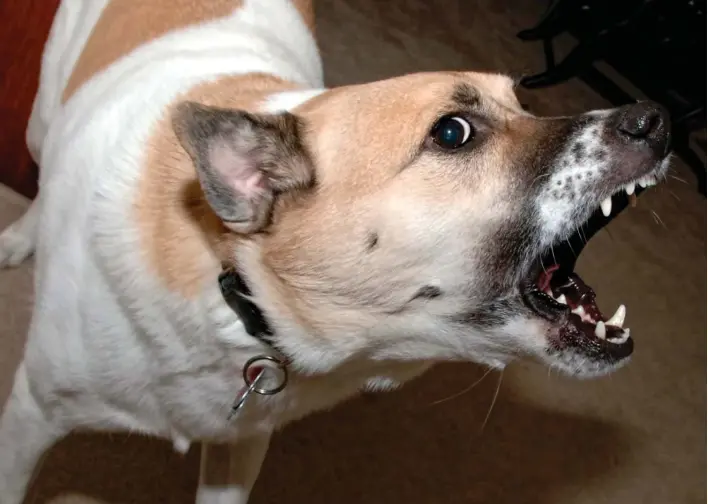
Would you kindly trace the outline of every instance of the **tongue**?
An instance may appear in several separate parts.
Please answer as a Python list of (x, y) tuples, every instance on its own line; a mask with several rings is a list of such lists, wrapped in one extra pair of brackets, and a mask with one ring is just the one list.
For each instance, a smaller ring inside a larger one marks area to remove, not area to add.
[(554, 278), (550, 278), (549, 285), (552, 293), (555, 298), (564, 295), (566, 300), (566, 304), (573, 310), (581, 306), (585, 314), (594, 321), (605, 320), (595, 301), (596, 296), (593, 290), (575, 273), (571, 273), (565, 280)]
[(550, 286), (551, 280), (555, 271), (557, 271), (560, 267), (557, 263), (549, 267), (545, 267), (539, 277), (537, 282), (537, 286), (542, 292), (546, 292)]
[(560, 299), (571, 308), (571, 319), (576, 326), (584, 331), (589, 337), (596, 336), (602, 339), (626, 339), (622, 326), (625, 314), (623, 305), (614, 316), (609, 320), (603, 316), (596, 303), (596, 296), (592, 288), (587, 285), (577, 274), (571, 273), (564, 279), (561, 274), (552, 274), (559, 268), (549, 268), (546, 273), (542, 273), (539, 283), (546, 282), (548, 287), (547, 291), (556, 299)]

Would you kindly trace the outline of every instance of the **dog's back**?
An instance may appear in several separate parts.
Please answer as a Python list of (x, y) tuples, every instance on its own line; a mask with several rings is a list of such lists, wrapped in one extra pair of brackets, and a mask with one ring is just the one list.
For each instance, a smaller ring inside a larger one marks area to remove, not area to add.
[[(191, 2), (92, 1), (63, 0), (57, 14), (45, 50), (40, 83), (27, 133), (28, 145), (40, 168), (40, 193), (25, 216), (0, 237), (0, 263), (16, 263), (36, 251), (36, 302), (23, 365), (17, 371), (14, 397), (23, 403), (23, 425), (39, 424), (24, 433), (43, 443), (48, 430), (38, 418), (46, 414), (59, 432), (66, 426), (143, 431), (170, 437), (184, 450), (184, 438), (220, 436), (227, 426), (223, 411), (209, 411), (209, 397), (230, 398), (235, 393), (231, 384), (238, 369), (218, 339), (196, 342), (190, 338), (212, 337), (215, 320), (236, 346), (247, 337), (237, 316), (219, 304), (215, 278), (204, 297), (189, 299), (156, 281), (145, 246), (145, 233), (160, 232), (139, 220), (163, 201), (149, 190), (162, 180), (150, 176), (151, 166), (161, 161), (151, 156), (161, 126), (169, 123), (170, 108), (179, 98), (204, 92), (204, 86), (228, 86), (241, 79), (248, 97), (241, 105), (263, 106), (248, 92), (249, 85), (259, 96), (299, 86), (321, 87), (321, 66), (314, 39), (306, 22), (311, 22), (308, 5), (282, 0)], [(6, 463), (18, 464), (14, 471), (22, 472), (21, 455), (2, 445), (0, 473), (7, 474)], [(23, 481), (0, 481), (0, 502), (14, 502), (13, 487), (21, 494)], [(209, 368), (210, 380), (196, 385), (194, 369)], [(49, 410), (40, 414), (30, 398), (36, 395)], [(207, 255), (203, 260), (213, 267), (216, 259)], [(172, 408), (190, 413), (173, 417)], [(13, 428), (12, 419), (5, 419), (5, 428)], [(153, 224), (161, 218), (153, 214)]]
[[(306, 0), (278, 0), (274, 2), (259, 0), (214, 0), (207, 2), (180, 1), (143, 2), (139, 0), (118, 1), (104, 0), (64, 0), (59, 6), (44, 50), (39, 86), (28, 128), (28, 143), (37, 163), (44, 138), (50, 125), (66, 102), (85, 84), (117, 64), (120, 68), (112, 73), (128, 78), (137, 68), (168, 60), (169, 51), (187, 47), (195, 58), (200, 54), (211, 53), (215, 64), (211, 70), (203, 67), (204, 77), (231, 72), (230, 68), (219, 68), (217, 53), (243, 58), (244, 50), (260, 56), (274, 70), (283, 71), (289, 64), (297, 67), (290, 69), (294, 76), (314, 86), (321, 86), (322, 74), (319, 56), (312, 40), (314, 25), (312, 5)], [(271, 46), (274, 41), (285, 50), (281, 55), (286, 65), (279, 61)], [(166, 35), (170, 35), (170, 41), (160, 41), (161, 50), (146, 51), (145, 46), (154, 45)], [(256, 68), (251, 69), (245, 60), (237, 72), (261, 71)], [(258, 40), (270, 42), (267, 50), (258, 52)], [(154, 73), (167, 81), (175, 76), (158, 72), (156, 67)]]
[[(39, 195), (23, 219), (0, 235), (0, 263), (17, 263), (36, 247), (36, 302), (25, 356), (0, 422), (0, 504), (17, 504), (41, 453), (73, 428), (136, 430), (172, 438), (182, 451), (194, 440), (229, 442), (232, 465), (226, 482), (210, 481), (208, 469), (202, 472), (199, 503), (244, 503), (275, 427), (314, 410), (330, 406), (364, 388), (389, 388), (408, 380), (437, 360), (469, 360), (499, 367), (524, 354), (580, 376), (601, 376), (627, 363), (634, 349), (622, 308), (610, 318), (602, 315), (591, 289), (573, 272), (555, 263), (554, 249), (599, 209), (607, 216), (615, 193), (650, 184), (665, 174), (670, 157), (670, 119), (657, 104), (645, 103), (573, 116), (538, 118), (521, 109), (508, 76), (470, 72), (429, 72), (324, 91), (320, 64), (303, 5), (288, 0), (112, 1), (102, 9), (66, 0), (53, 30), (29, 136), (42, 170)], [(262, 389), (229, 421), (232, 405), (258, 385), (266, 368), (248, 366), (273, 359), (279, 363), (284, 386)], [(222, 295), (219, 284), (224, 264), (237, 291)], [(256, 317), (260, 329), (245, 330)]]
[[(199, 93), (203, 86), (227, 86), (237, 80), (248, 96), (250, 88), (289, 89), (296, 83), (313, 86), (321, 84), (320, 64), (312, 38), (299, 13), (288, 0), (252, 0), (233, 7), (241, 2), (209, 2), (209, 12), (195, 2), (152, 2), (111, 2), (97, 18), (95, 4), (64, 2), (47, 48), (49, 53), (87, 43), (79, 56), (70, 48), (71, 57), (57, 62), (65, 67), (55, 69), (67, 85), (61, 93), (44, 78), (47, 114), (55, 109), (42, 142), (40, 199), (41, 217), (37, 258), (39, 310), (29, 339), (28, 364), (35, 359), (50, 359), (40, 367), (52, 374), (58, 390), (75, 391), (77, 383), (67, 383), (66, 368), (75, 369), (72, 378), (83, 375), (99, 403), (113, 396), (149, 405), (150, 397), (144, 389), (157, 378), (154, 357), (188, 363), (193, 345), (183, 339), (204, 331), (208, 309), (156, 280), (145, 236), (170, 228), (170, 222), (160, 222), (159, 206), (185, 200), (179, 195), (170, 203), (154, 189), (165, 184), (164, 177), (194, 177), (190, 165), (183, 171), (151, 176), (155, 149), (162, 155), (176, 155), (169, 146), (158, 147), (161, 126), (168, 122), (170, 107), (182, 96)], [(104, 420), (122, 428), (159, 429), (167, 424), (155, 402), (149, 418), (130, 418), (118, 409), (104, 412)], [(194, 229), (195, 242), (186, 239), (181, 254), (205, 254)], [(158, 356), (138, 349), (155, 346), (166, 350)], [(186, 281), (213, 282), (195, 273)], [(55, 312), (61, 312), (62, 327), (55, 326)], [(206, 254), (203, 261), (213, 266), (216, 259)], [(225, 313), (228, 323), (238, 323), (232, 313)], [(88, 36), (87, 21), (97, 21)], [(216, 284), (206, 292), (218, 296)], [(226, 84), (218, 78), (229, 75)], [(110, 361), (110, 369), (100, 363)], [(148, 407), (135, 414), (144, 415)]]

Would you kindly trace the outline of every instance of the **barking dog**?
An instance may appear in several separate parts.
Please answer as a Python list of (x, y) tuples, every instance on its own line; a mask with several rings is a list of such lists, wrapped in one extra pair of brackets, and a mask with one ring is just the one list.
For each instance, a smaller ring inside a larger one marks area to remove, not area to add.
[[(598, 311), (593, 291), (576, 275), (555, 263), (552, 252), (598, 210), (610, 214), (612, 194), (651, 184), (668, 169), (669, 119), (660, 106), (644, 103), (570, 117), (540, 118), (523, 111), (506, 76), (466, 72), (423, 73), (338, 89), (324, 89), (310, 6), (306, 0), (63, 0), (46, 45), (39, 88), (28, 130), (28, 144), (41, 168), (39, 195), (23, 218), (0, 235), (0, 263), (13, 265), (36, 252), (36, 298), (25, 354), (0, 421), (0, 504), (20, 504), (39, 457), (57, 440), (74, 429), (135, 430), (172, 439), (180, 451), (194, 441), (204, 442), (198, 503), (245, 503), (274, 429), (315, 410), (331, 406), (363, 389), (393, 388), (440, 360), (466, 360), (500, 368), (518, 356), (529, 356), (581, 377), (604, 375), (627, 362), (633, 349), (622, 306), (610, 318)], [(214, 474), (215, 458), (225, 459), (226, 474)]]

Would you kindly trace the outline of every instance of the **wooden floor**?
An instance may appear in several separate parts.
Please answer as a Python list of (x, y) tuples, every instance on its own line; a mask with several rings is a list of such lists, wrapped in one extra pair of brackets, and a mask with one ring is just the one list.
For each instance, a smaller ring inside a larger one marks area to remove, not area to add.
[(38, 77), (43, 46), (55, 12), (60, 0), (7, 0), (0, 2), (0, 72), (0, 121), (2, 125), (0, 137), (0, 182), (9, 186), (27, 196), (32, 197), (36, 194), (37, 168), (32, 161), (26, 147), (25, 138), (25, 131), (38, 83)]

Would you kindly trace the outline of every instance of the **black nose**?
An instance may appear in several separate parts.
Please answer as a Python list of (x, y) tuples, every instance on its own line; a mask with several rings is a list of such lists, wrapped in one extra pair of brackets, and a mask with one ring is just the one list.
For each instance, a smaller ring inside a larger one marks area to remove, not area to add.
[(635, 142), (644, 144), (650, 148), (656, 156), (662, 158), (667, 155), (670, 149), (671, 124), (668, 112), (656, 102), (646, 101), (623, 107), (619, 110), (619, 117), (617, 128), (619, 135)]

